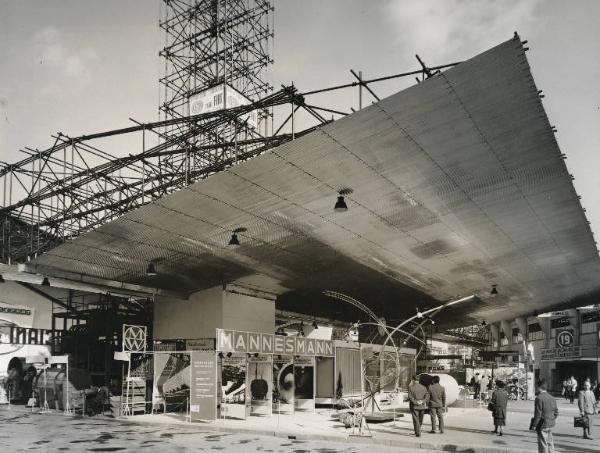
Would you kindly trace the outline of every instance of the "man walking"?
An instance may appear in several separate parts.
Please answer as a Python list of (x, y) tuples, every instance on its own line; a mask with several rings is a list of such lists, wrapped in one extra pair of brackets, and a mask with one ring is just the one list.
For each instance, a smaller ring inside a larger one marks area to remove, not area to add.
[(552, 429), (555, 425), (556, 418), (558, 415), (558, 409), (555, 399), (547, 393), (547, 385), (545, 379), (541, 379), (538, 384), (538, 394), (535, 400), (534, 407), (535, 407), (534, 416), (531, 422), (530, 429), (537, 431), (538, 449), (538, 453), (553, 453), (554, 449)]
[(474, 398), (475, 400), (479, 399), (480, 395), (481, 385), (481, 379), (478, 372), (475, 375)]
[(577, 395), (577, 391), (578, 383), (574, 376), (571, 376), (569, 383), (570, 391), (569, 395), (570, 403), (573, 404), (574, 400)]
[(583, 435), (584, 439), (593, 439), (591, 436), (591, 430), (593, 418), (592, 417), (596, 412), (596, 399), (594, 394), (591, 389), (591, 385), (589, 380), (584, 381), (584, 389), (579, 392), (578, 399), (578, 404), (581, 416), (582, 416), (584, 424), (583, 429)]
[(428, 407), (429, 398), (429, 394), (426, 387), (420, 384), (416, 376), (413, 376), (410, 384), (408, 390), (409, 405), (412, 417), (414, 430), (416, 437), (420, 437), (421, 433), (421, 428), (423, 420), (424, 414)]
[(444, 434), (444, 413), (446, 405), (446, 395), (445, 388), (441, 385), (439, 376), (434, 376), (432, 385), (429, 386), (429, 405), (431, 420), (431, 433), (436, 433), (436, 419), (439, 419), (439, 432)]

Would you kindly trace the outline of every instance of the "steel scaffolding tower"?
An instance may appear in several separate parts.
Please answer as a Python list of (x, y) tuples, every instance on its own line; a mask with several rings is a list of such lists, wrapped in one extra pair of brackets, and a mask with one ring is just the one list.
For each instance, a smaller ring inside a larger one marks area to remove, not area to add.
[[(164, 75), (160, 80), (160, 99), (159, 111), (162, 119), (183, 118), (195, 113), (208, 112), (250, 103), (271, 93), (273, 88), (269, 81), (269, 68), (272, 64), (271, 52), (273, 41), (273, 6), (269, 0), (163, 0), (160, 26), (165, 35), (165, 44), (159, 55), (164, 59)], [(268, 135), (268, 120), (272, 113), (266, 109), (242, 118), (233, 119), (208, 133), (192, 137), (185, 145), (190, 147), (228, 142), (243, 141)], [(218, 150), (190, 156), (184, 155), (166, 159), (162, 164), (175, 169), (185, 167), (193, 170), (210, 164), (223, 157)], [(168, 126), (163, 132), (164, 137), (179, 136), (187, 132), (190, 124), (181, 123)], [(240, 152), (239, 146), (232, 151)]]

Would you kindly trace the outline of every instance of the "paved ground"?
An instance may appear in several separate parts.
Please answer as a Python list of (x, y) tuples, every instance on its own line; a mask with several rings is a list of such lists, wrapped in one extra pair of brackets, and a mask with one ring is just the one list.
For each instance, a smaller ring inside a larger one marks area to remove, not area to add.
[(411, 448), (401, 449), (363, 445), (356, 446), (346, 443), (282, 439), (277, 437), (242, 434), (222, 433), (207, 431), (186, 425), (168, 426), (159, 426), (137, 423), (122, 423), (117, 420), (96, 417), (92, 418), (68, 417), (56, 414), (52, 415), (44, 415), (13, 408), (12, 410), (0, 409), (0, 451), (12, 453), (38, 451), (42, 452), (79, 451), (102, 452), (156, 452), (217, 451), (225, 453), (229, 452), (304, 453), (314, 452), (321, 453), (373, 453), (412, 452)]
[[(0, 452), (39, 451), (115, 451), (132, 452), (199, 451), (297, 453), (319, 452), (324, 453), (345, 452), (349, 453), (404, 452), (417, 450), (456, 452), (507, 452), (536, 451), (535, 433), (527, 431), (533, 402), (511, 402), (509, 406), (508, 423), (503, 437), (491, 435), (491, 415), (484, 409), (452, 409), (447, 418), (447, 427), (445, 435), (424, 433), (420, 439), (414, 438), (409, 417), (400, 418), (394, 423), (371, 425), (372, 438), (349, 437), (349, 432), (339, 422), (332, 420), (330, 411), (310, 412), (293, 416), (253, 417), (245, 421), (227, 420), (209, 424), (185, 424), (170, 416), (137, 416), (125, 421), (102, 417), (87, 418), (67, 417), (57, 414), (36, 414), (19, 407), (0, 407)], [(555, 444), (559, 452), (571, 453), (600, 452), (600, 442), (581, 439), (581, 430), (573, 428), (573, 416), (577, 414), (577, 408), (560, 400), (559, 407), (561, 413), (555, 433)], [(597, 433), (600, 437), (600, 420), (596, 420)], [(425, 431), (431, 427), (426, 416)], [(289, 434), (297, 439), (288, 439)]]

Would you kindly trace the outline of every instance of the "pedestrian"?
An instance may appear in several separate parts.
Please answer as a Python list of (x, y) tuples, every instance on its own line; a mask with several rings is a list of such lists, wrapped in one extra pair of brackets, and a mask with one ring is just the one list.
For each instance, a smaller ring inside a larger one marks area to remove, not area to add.
[(429, 394), (426, 387), (420, 384), (416, 376), (413, 376), (410, 384), (408, 390), (409, 406), (412, 417), (414, 430), (416, 437), (421, 437), (421, 428), (423, 421), (424, 414), (428, 407), (429, 398)]
[(578, 383), (574, 376), (571, 376), (569, 384), (570, 389), (569, 398), (571, 404), (573, 404), (576, 395)]
[(596, 380), (592, 386), (592, 390), (597, 401), (600, 399), (600, 382), (599, 384)]
[(567, 401), (569, 398), (569, 380), (564, 378), (562, 386), (562, 390), (561, 394)]
[(446, 395), (445, 388), (440, 383), (440, 376), (433, 376), (433, 382), (429, 387), (429, 407), (431, 419), (431, 433), (436, 433), (436, 419), (439, 420), (439, 432), (444, 434), (444, 414), (446, 407)]
[(494, 429), (493, 433), (503, 437), (503, 429), (502, 427), (506, 425), (506, 419), (508, 399), (508, 394), (505, 389), (505, 383), (500, 380), (496, 380), (496, 390), (493, 392), (490, 404), (491, 404), (492, 413), (494, 425)]
[(481, 388), (481, 379), (478, 372), (475, 375), (474, 398), (475, 400), (479, 399), (479, 396)]
[(592, 415), (596, 414), (596, 399), (591, 389), (591, 385), (589, 380), (584, 381), (584, 389), (579, 392), (578, 399), (578, 404), (580, 413), (583, 420), (583, 435), (584, 439), (593, 439), (591, 436), (591, 429), (593, 422)]
[(536, 397), (534, 405), (534, 416), (531, 421), (530, 429), (537, 431), (538, 453), (554, 453), (554, 446), (552, 433), (552, 429), (555, 425), (558, 414), (558, 408), (555, 400), (551, 395), (547, 393), (547, 385), (545, 379), (541, 379), (538, 383), (538, 394)]

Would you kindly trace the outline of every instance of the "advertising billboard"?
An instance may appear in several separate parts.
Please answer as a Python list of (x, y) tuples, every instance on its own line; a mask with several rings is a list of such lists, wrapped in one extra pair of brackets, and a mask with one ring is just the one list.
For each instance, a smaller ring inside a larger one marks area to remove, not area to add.
[[(220, 110), (234, 108), (243, 105), (247, 105), (251, 103), (249, 99), (228, 84), (220, 84), (201, 91), (189, 97), (188, 102), (189, 114), (190, 116), (208, 113)], [(241, 117), (243, 121), (247, 121), (248, 126), (253, 129), (257, 129), (258, 125), (257, 111), (253, 111)]]

